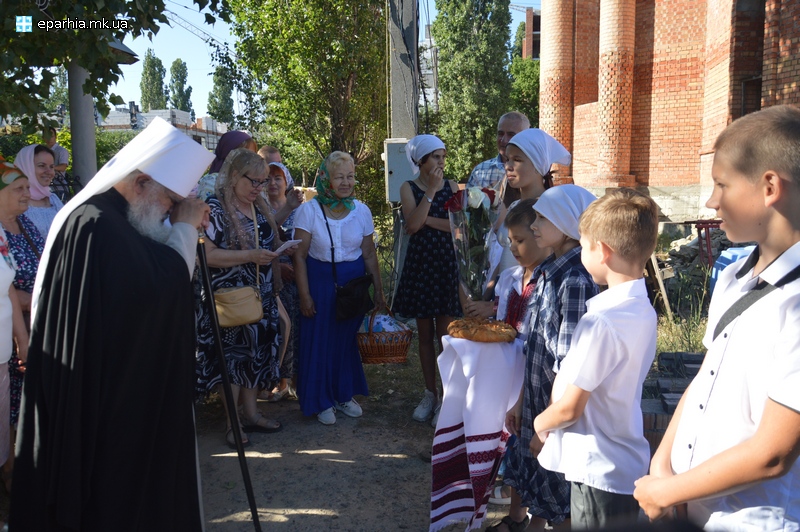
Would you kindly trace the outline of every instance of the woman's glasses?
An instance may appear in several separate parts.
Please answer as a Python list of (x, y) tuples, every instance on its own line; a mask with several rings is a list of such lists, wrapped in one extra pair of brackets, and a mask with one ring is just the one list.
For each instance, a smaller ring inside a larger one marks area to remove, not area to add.
[(253, 189), (263, 188), (267, 184), (268, 180), (262, 181), (260, 181), (249, 178), (246, 174), (242, 174), (242, 178), (243, 177), (249, 181)]

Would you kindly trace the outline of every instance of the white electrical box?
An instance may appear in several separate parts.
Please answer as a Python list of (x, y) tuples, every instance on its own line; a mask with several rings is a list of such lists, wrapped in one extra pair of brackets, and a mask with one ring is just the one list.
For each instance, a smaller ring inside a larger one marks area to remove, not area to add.
[(413, 179), (411, 166), (406, 156), (405, 149), (408, 139), (404, 138), (390, 138), (384, 140), (384, 152), (382, 156), (385, 168), (385, 183), (386, 197), (388, 202), (400, 202), (400, 187), (403, 182)]

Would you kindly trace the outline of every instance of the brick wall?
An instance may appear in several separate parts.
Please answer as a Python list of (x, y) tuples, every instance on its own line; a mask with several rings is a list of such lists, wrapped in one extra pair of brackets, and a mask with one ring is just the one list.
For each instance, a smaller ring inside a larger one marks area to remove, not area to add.
[(764, 40), (765, 12), (763, 6), (756, 2), (741, 2), (737, 3), (732, 20), (733, 32), (731, 46), (731, 90), (730, 105), (731, 119), (734, 120), (745, 114), (756, 111), (761, 108), (762, 74)]
[(800, 104), (800, 94), (798, 90), (798, 79), (800, 79), (800, 3), (792, 0), (766, 0), (766, 27), (764, 41), (764, 54), (762, 96), (762, 103), (763, 107), (779, 104)]
[(583, 0), (576, 5), (575, 28), (575, 76), (574, 105), (577, 106), (598, 101), (599, 38), (600, 24), (600, 0)]
[[(688, 201), (697, 201), (698, 213), (704, 213), (703, 205), (711, 187), (710, 172), (714, 139), (733, 119), (762, 107), (785, 103), (800, 104), (800, 0), (635, 0), (635, 43), (634, 47), (630, 169), (636, 184), (669, 194), (670, 187), (686, 192)], [(598, 87), (602, 85), (602, 71), (609, 66), (600, 53), (605, 36), (601, 27), (601, 0), (549, 0), (543, 3), (543, 35), (541, 124), (573, 152), (572, 177), (576, 183), (589, 187), (604, 187), (601, 139), (609, 139), (617, 118), (606, 111)], [(602, 5), (625, 5), (624, 0), (607, 3)], [(609, 38), (619, 39), (625, 30)]]
[(594, 186), (594, 177), (597, 172), (598, 148), (598, 133), (597, 102), (580, 105), (575, 107), (575, 128), (574, 133), (576, 141), (574, 146), (572, 167), (574, 183), (581, 186)]
[(731, 52), (733, 4), (733, 0), (707, 0), (708, 7), (706, 17), (705, 85), (704, 99), (703, 122), (703, 134), (700, 150), (701, 154), (708, 153), (712, 150), (714, 141), (719, 134), (728, 124), (731, 118), (729, 103), (731, 95)]
[(705, 22), (706, 2), (695, 0), (638, 0), (637, 5), (637, 25), (634, 82), (633, 132), (631, 155), (631, 172), (636, 178), (637, 184), (663, 187), (696, 184), (699, 178), (699, 147), (701, 140), (704, 83)]

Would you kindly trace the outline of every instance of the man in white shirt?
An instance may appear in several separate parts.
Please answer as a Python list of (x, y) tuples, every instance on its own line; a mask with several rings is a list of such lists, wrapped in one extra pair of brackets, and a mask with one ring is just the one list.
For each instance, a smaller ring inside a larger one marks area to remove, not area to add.
[(49, 128), (51, 135), (46, 141), (46, 145), (55, 153), (54, 161), (55, 163), (54, 170), (62, 175), (66, 170), (68, 166), (70, 156), (68, 150), (57, 143), (57, 132), (55, 128)]

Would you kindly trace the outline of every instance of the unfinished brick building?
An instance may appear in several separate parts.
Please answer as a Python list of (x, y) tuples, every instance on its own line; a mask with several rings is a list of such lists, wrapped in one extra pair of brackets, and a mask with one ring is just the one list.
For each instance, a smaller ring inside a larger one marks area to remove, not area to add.
[(606, 187), (629, 186), (646, 187), (670, 220), (677, 221), (698, 217), (710, 192), (713, 141), (726, 125), (743, 114), (781, 103), (800, 104), (800, 0), (542, 0), (541, 36), (540, 127), (557, 137), (573, 154), (572, 166), (558, 168), (558, 178), (601, 192)]

